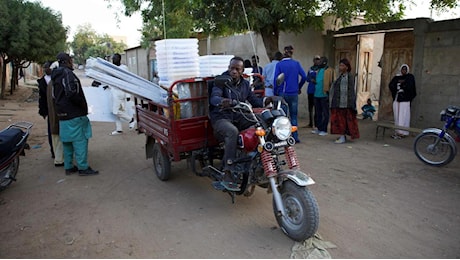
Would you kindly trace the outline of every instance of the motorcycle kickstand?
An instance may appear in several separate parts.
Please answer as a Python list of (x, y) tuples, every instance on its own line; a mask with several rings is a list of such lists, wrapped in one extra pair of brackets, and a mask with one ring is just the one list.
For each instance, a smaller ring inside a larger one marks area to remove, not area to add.
[(228, 191), (227, 192), (231, 198), (232, 202), (232, 204), (235, 204), (235, 192), (231, 191), (226, 190)]

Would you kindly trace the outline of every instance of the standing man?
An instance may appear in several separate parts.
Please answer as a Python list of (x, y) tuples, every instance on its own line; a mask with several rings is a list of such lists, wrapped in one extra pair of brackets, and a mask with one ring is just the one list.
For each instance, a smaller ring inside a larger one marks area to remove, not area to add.
[(274, 54), (274, 56), (271, 62), (272, 63), (267, 64), (263, 69), (263, 73), (262, 74), (265, 80), (265, 96), (272, 96), (275, 94), (274, 93), (273, 89), (275, 84), (273, 80), (275, 71), (276, 65), (282, 58), (282, 53), (278, 51)]
[(305, 127), (310, 127), (310, 128), (314, 127), (314, 121), (313, 116), (314, 112), (314, 95), (316, 83), (316, 78), (317, 72), (319, 68), (318, 66), (320, 62), (320, 56), (318, 55), (314, 57), (313, 62), (313, 66), (310, 67), (310, 69), (307, 74), (307, 80), (308, 84), (307, 91), (308, 104), (309, 120), (309, 124)]
[[(291, 45), (284, 47), (284, 56), (286, 57), (276, 64), (275, 73), (273, 79), (274, 84), (275, 82), (274, 93), (275, 95), (280, 96), (284, 98), (288, 105), (291, 122), (293, 126), (298, 126), (297, 118), (298, 110), (298, 95), (301, 94), (301, 89), (305, 82), (306, 82), (307, 76), (305, 72), (298, 61), (292, 59), (294, 49)], [(281, 73), (285, 73), (284, 74), (285, 81), (279, 86), (277, 85), (276, 80)], [(298, 133), (297, 131), (292, 134), (297, 143), (299, 143)], [(300, 81), (298, 80), (300, 75)]]
[[(116, 128), (110, 135), (119, 135), (123, 133), (122, 128), (122, 120), (129, 122), (129, 128), (130, 130), (134, 129), (136, 122), (133, 117), (134, 116), (128, 114), (129, 106), (128, 102), (130, 101), (130, 95), (126, 93), (118, 88), (114, 87), (110, 87), (112, 95), (112, 113), (117, 117), (115, 122)], [(121, 64), (121, 54), (115, 53), (112, 58), (113, 64), (117, 66), (124, 70), (128, 70), (126, 65)]]
[[(52, 158), (55, 158), (55, 154), (54, 152), (52, 138), (50, 128), (50, 123), (48, 115), (47, 94), (47, 87), (49, 83), (51, 80), (51, 73), (50, 62), (46, 62), (43, 66), (43, 68), (45, 73), (41, 78), (37, 80), (39, 93), (39, 97), (38, 101), (39, 111), (38, 110), (39, 115), (43, 117), (47, 121), (47, 125), (48, 141), (50, 146), (50, 150)], [(63, 164), (61, 161), (57, 166), (63, 166)]]
[[(53, 92), (55, 100), (56, 110), (59, 120), (60, 137), (64, 148), (64, 167), (67, 175), (78, 171), (81, 176), (95, 175), (99, 173), (88, 165), (87, 157), (88, 151), (88, 139), (92, 137), (92, 131), (90, 122), (87, 116), (88, 112), (88, 108), (85, 96), (80, 81), (73, 72), (73, 61), (69, 54), (62, 52), (57, 55), (57, 59), (59, 63), (59, 68), (53, 70), (51, 76), (53, 83)], [(74, 155), (78, 166), (74, 166), (73, 161)]]
[(327, 136), (327, 128), (329, 121), (329, 92), (331, 88), (332, 84), (334, 80), (334, 70), (328, 66), (328, 59), (325, 57), (321, 57), (320, 60), (319, 69), (316, 76), (316, 83), (314, 95), (315, 115), (315, 124), (317, 128), (311, 132), (314, 134), (317, 134), (321, 136)]

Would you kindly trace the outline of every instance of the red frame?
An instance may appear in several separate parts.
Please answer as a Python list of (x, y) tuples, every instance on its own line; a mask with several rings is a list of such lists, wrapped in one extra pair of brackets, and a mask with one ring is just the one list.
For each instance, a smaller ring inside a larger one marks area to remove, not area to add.
[[(211, 146), (217, 145), (218, 143), (213, 134), (213, 130), (208, 115), (208, 81), (215, 78), (191, 78), (175, 81), (168, 89), (168, 105), (166, 106), (150, 100), (136, 97), (135, 101), (136, 107), (136, 114), (138, 125), (138, 130), (153, 138), (158, 142), (173, 161), (178, 161), (186, 157), (185, 153)], [(175, 108), (186, 102), (190, 102), (192, 106), (205, 112), (200, 115), (193, 116), (189, 118), (180, 119), (176, 118), (175, 112)], [(189, 87), (196, 93), (202, 93), (185, 99), (174, 99), (173, 88), (180, 83), (189, 83)]]

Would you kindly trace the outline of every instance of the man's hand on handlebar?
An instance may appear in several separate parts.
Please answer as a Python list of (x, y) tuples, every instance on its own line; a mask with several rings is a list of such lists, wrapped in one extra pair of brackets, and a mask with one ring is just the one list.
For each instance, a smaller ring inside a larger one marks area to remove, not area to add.
[(226, 108), (234, 106), (236, 103), (237, 102), (233, 100), (228, 98), (223, 98), (220, 105), (221, 105), (222, 108)]

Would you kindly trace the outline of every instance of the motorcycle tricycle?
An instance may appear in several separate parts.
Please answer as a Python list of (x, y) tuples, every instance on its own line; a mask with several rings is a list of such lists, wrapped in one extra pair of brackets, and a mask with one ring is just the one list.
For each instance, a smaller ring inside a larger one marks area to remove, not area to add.
[[(215, 185), (214, 188), (227, 192), (231, 197), (233, 203), (238, 195), (249, 196), (253, 195), (256, 186), (263, 187), (273, 194), (273, 208), (276, 220), (285, 234), (293, 240), (300, 241), (310, 238), (316, 233), (319, 223), (319, 210), (315, 197), (307, 187), (315, 183), (311, 177), (302, 171), (294, 148), (295, 140), (291, 134), (297, 129), (292, 124), (280, 105), (283, 100), (277, 100), (270, 109), (266, 108), (253, 109), (249, 104), (242, 102), (237, 102), (230, 109), (245, 116), (247, 120), (253, 122), (252, 126), (239, 133), (237, 157), (233, 162), (235, 171), (231, 172), (239, 187), (239, 191), (230, 191)], [(211, 178), (215, 183), (223, 179), (224, 174), (221, 170), (221, 161), (224, 150), (223, 143), (215, 138), (208, 116), (208, 97), (213, 84), (225, 84), (226, 78), (196, 78), (176, 81), (168, 89), (168, 105), (166, 106), (141, 98), (135, 97), (138, 131), (146, 134), (146, 152), (147, 158), (153, 158), (153, 165), (154, 171), (159, 179), (164, 181), (169, 179), (171, 174), (171, 162), (186, 159), (192, 171), (197, 175)], [(189, 93), (184, 97), (179, 93)]]

